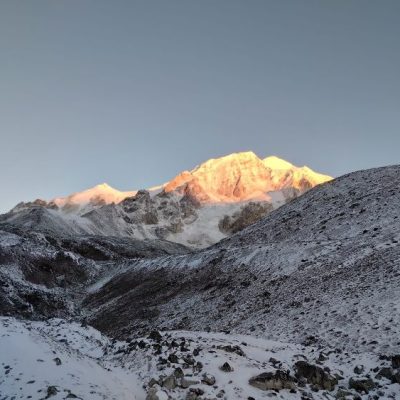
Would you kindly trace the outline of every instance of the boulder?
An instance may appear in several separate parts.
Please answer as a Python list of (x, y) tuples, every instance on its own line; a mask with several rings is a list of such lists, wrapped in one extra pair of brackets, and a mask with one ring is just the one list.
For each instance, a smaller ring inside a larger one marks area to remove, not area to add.
[(168, 357), (168, 361), (172, 363), (179, 363), (179, 359), (177, 355), (175, 354), (170, 354)]
[(224, 372), (232, 372), (233, 370), (233, 369), (228, 362), (225, 362), (221, 367), (220, 365), (220, 370)]
[(275, 373), (271, 372), (266, 372), (251, 378), (249, 381), (250, 385), (262, 390), (272, 390), (291, 389), (295, 389), (296, 387), (294, 378), (290, 376), (289, 372), (286, 372), (278, 369)]
[(163, 391), (156, 387), (151, 387), (147, 393), (146, 400), (168, 400), (168, 395)]
[(173, 375), (171, 375), (167, 377), (162, 381), (162, 386), (169, 390), (175, 389), (177, 385), (177, 381), (175, 376)]
[(319, 366), (313, 365), (305, 361), (297, 361), (294, 366), (296, 373), (296, 377), (301, 378), (305, 378), (308, 383), (319, 389), (325, 389), (323, 390), (333, 391), (338, 382), (337, 378), (331, 375)]
[(375, 384), (372, 379), (368, 378), (359, 379), (357, 378), (350, 378), (349, 383), (349, 388), (353, 389), (360, 393), (364, 393), (368, 394), (370, 390), (372, 390), (375, 386)]
[(204, 384), (211, 386), (215, 384), (216, 380), (214, 376), (210, 374), (204, 373), (202, 376), (201, 382)]
[(199, 381), (191, 380), (185, 378), (181, 378), (180, 382), (180, 386), (185, 389), (189, 388), (189, 387), (200, 383)]
[(159, 331), (153, 330), (155, 331), (151, 331), (148, 337), (148, 338), (153, 340), (159, 342), (162, 340), (162, 336)]
[(400, 354), (396, 354), (398, 355), (393, 355), (391, 358), (392, 367), (396, 369), (399, 368), (400, 368)]
[(378, 379), (384, 378), (388, 379), (392, 383), (400, 383), (400, 372), (395, 372), (392, 368), (388, 367), (384, 367), (380, 369), (376, 376)]

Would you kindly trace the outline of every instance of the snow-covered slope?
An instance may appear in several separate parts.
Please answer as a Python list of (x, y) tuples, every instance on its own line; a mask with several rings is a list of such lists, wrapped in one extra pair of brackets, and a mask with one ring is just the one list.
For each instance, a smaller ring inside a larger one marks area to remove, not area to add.
[(265, 217), (253, 225), (205, 250), (189, 255), (161, 257), (155, 260), (142, 260), (131, 264), (130, 270), (114, 278), (98, 291), (90, 295), (86, 301), (90, 320), (101, 330), (120, 335), (131, 329), (138, 331), (155, 327), (166, 329), (225, 330), (240, 333), (249, 333), (275, 340), (326, 345), (348, 351), (358, 350), (387, 353), (400, 351), (399, 335), (400, 331), (400, 213), (400, 166), (395, 166), (352, 173), (313, 189)]
[(166, 254), (181, 254), (189, 251), (184, 246), (160, 240), (140, 240), (98, 236), (71, 237), (48, 235), (39, 232), (21, 229), (6, 225), (0, 227), (0, 315), (16, 315), (28, 318), (39, 318), (75, 316), (80, 314), (79, 300), (86, 292), (88, 286), (99, 283), (105, 273), (109, 279), (110, 274), (115, 274), (123, 268), (126, 260), (141, 258), (151, 258)]
[(333, 349), (297, 345), (253, 338), (249, 336), (218, 333), (175, 331), (162, 333), (152, 332), (145, 337), (119, 341), (111, 340), (92, 328), (58, 319), (41, 322), (24, 322), (9, 318), (0, 318), (0, 352), (1, 356), (0, 391), (2, 399), (50, 399), (155, 400), (183, 400), (218, 399), (231, 400), (276, 398), (281, 399), (372, 399), (376, 398), (395, 399), (400, 395), (400, 384), (393, 382), (400, 378), (395, 357), (383, 358), (371, 353), (341, 353)]
[(102, 184), (82, 192), (49, 201), (37, 200), (30, 203), (21, 203), (8, 213), (0, 217), (0, 222), (6, 222), (15, 226), (38, 230), (55, 234), (83, 234), (128, 237), (139, 239), (152, 239), (161, 238), (194, 247), (205, 247), (212, 244), (254, 222), (262, 216), (315, 186), (331, 179), (329, 176), (318, 174), (306, 167), (298, 168), (287, 162), (276, 157), (269, 157), (263, 160), (259, 158), (252, 152), (242, 152), (207, 161), (192, 170), (183, 172), (164, 185), (147, 190), (124, 192), (120, 192), (106, 184)]
[(107, 360), (104, 356), (104, 351), (112, 342), (93, 329), (80, 327), (80, 324), (66, 322), (62, 320), (52, 320), (46, 323), (40, 322), (24, 322), (2, 317), (0, 321), (0, 360), (1, 364), (0, 381), (0, 399), (46, 399), (50, 398), (56, 400), (66, 399), (121, 400), (140, 400), (145, 398), (145, 393), (134, 374)]
[[(400, 397), (400, 212), (400, 165), (353, 173), (316, 187), (240, 231), (240, 218), (226, 219), (220, 227), (239, 232), (209, 248), (189, 253), (183, 246), (163, 241), (135, 241), (130, 238), (58, 235), (36, 231), (27, 223), (23, 229), (3, 222), (0, 232), (0, 314), (10, 316), (0, 318), (0, 399), (27, 398), (42, 399), (49, 398), (178, 400), (225, 399), (338, 399), (396, 399)], [(140, 218), (152, 219), (152, 195), (140, 191), (135, 197), (122, 201), (121, 206), (139, 210)], [(34, 208), (40, 214), (55, 211), (42, 206)], [(43, 319), (38, 322), (17, 320), (13, 317)], [(276, 160), (269, 160), (283, 170), (288, 166)], [(256, 208), (247, 211), (251, 216)]]

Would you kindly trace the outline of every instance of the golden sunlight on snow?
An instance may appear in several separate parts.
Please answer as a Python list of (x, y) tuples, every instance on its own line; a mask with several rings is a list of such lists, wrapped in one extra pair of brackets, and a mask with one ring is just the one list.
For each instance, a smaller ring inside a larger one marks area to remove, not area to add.
[[(184, 171), (165, 184), (149, 189), (153, 194), (162, 190), (168, 193), (187, 194), (191, 196), (201, 203), (229, 203), (253, 200), (261, 200), (270, 201), (274, 192), (286, 189), (296, 189), (302, 193), (317, 185), (333, 179), (329, 176), (317, 173), (307, 167), (297, 167), (290, 163), (275, 156), (271, 156), (261, 160), (255, 153), (250, 151), (231, 154), (223, 157), (208, 160), (190, 171)], [(79, 207), (90, 203), (99, 205), (104, 204), (118, 203), (127, 197), (135, 196), (137, 190), (125, 192), (119, 191), (104, 183), (92, 188), (66, 197), (57, 198), (52, 201), (60, 207), (66, 209)]]
[(115, 189), (105, 183), (103, 183), (91, 188), (84, 191), (75, 193), (66, 197), (57, 198), (52, 201), (59, 207), (64, 207), (70, 205), (84, 205), (90, 203), (103, 203), (105, 204), (118, 203), (127, 197), (134, 196), (138, 191), (132, 191), (122, 192)]
[(331, 180), (330, 176), (319, 174), (306, 167), (297, 167), (286, 161), (274, 156), (268, 157), (262, 160), (252, 152), (242, 152), (215, 159), (211, 159), (201, 164), (190, 172), (186, 171), (178, 175), (164, 187), (167, 192), (175, 191), (189, 193), (201, 202), (211, 203), (236, 202), (251, 200), (269, 200), (271, 192), (279, 191), (286, 188), (293, 188), (303, 192), (321, 183)]

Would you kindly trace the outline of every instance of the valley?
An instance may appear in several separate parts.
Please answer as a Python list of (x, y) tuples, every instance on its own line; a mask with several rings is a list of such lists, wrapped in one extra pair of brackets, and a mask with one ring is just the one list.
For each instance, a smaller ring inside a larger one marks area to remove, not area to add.
[[(154, 400), (177, 399), (261, 399), (273, 397), (284, 399), (397, 399), (400, 395), (399, 333), (400, 327), (400, 231), (399, 208), (400, 167), (393, 166), (355, 172), (301, 191), (279, 206), (265, 198), (243, 197), (233, 207), (264, 207), (262, 213), (246, 211), (252, 219), (249, 224), (233, 223), (235, 230), (210, 246), (190, 246), (188, 241), (178, 239), (174, 241), (158, 236), (135, 238), (127, 234), (107, 234), (108, 225), (102, 221), (102, 232), (78, 232), (75, 218), (85, 218), (86, 213), (102, 214), (107, 210), (134, 205), (136, 214), (151, 210), (157, 201), (176, 189), (174, 184), (155, 195), (140, 191), (116, 204), (83, 203), (70, 216), (64, 208), (68, 201), (58, 201), (57, 210), (49, 203), (32, 203), (21, 205), (0, 218), (0, 348), (4, 373), (0, 379), (1, 399), (24, 398), (139, 399)], [(230, 202), (216, 199), (216, 191), (208, 195), (215, 203), (200, 202), (198, 194), (191, 198), (197, 214), (212, 206), (232, 210)], [(178, 191), (194, 191), (186, 175), (179, 179)], [(235, 215), (218, 213), (213, 215), (227, 226)], [(207, 234), (207, 225), (196, 224), (182, 230), (203, 229), (196, 234)], [(186, 195), (174, 195), (175, 200), (187, 201)], [(247, 168), (235, 175), (249, 175)], [(33, 366), (44, 363), (38, 370)]]

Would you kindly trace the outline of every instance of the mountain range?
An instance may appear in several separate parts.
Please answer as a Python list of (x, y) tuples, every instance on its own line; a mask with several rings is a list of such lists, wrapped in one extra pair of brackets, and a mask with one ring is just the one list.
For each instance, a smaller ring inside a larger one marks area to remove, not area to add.
[[(183, 172), (166, 184), (145, 191), (119, 192), (105, 185), (63, 198), (20, 204), (0, 218), (0, 338), (0, 398), (68, 399), (169, 400), (244, 399), (352, 400), (400, 399), (400, 213), (400, 165), (354, 172), (332, 180), (305, 167), (299, 168), (275, 157), (260, 159), (252, 153), (246, 152), (208, 161), (191, 171)], [(171, 229), (171, 223), (181, 221), (180, 229)]]
[(8, 213), (0, 217), (0, 222), (7, 222), (16, 226), (58, 234), (91, 235), (126, 237), (137, 239), (162, 239), (183, 244), (190, 247), (205, 247), (212, 244), (252, 223), (271, 211), (317, 185), (333, 178), (317, 173), (306, 167), (298, 167), (274, 156), (260, 159), (252, 152), (242, 152), (215, 159), (210, 159), (190, 171), (184, 171), (165, 184), (145, 190), (137, 190), (121, 192), (104, 183), (87, 190), (47, 201), (41, 200), (19, 204)]

